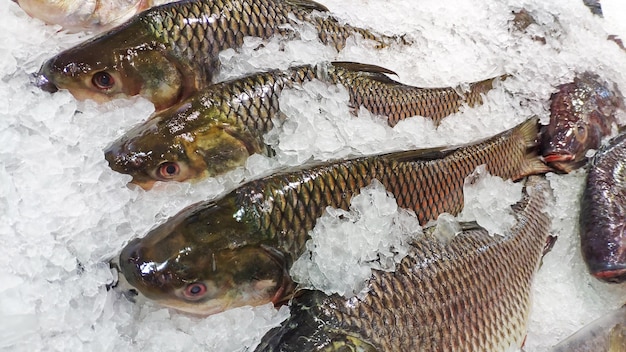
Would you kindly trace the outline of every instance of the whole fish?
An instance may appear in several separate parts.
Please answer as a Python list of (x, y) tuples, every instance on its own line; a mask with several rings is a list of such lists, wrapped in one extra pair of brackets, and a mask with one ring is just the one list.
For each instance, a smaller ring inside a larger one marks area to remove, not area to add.
[(626, 305), (607, 314), (587, 325), (554, 347), (550, 352), (626, 352)]
[(583, 165), (587, 162), (586, 152), (590, 149), (597, 149), (600, 145), (602, 138), (609, 135), (616, 120), (616, 110), (624, 106), (623, 97), (616, 86), (602, 81), (596, 74), (584, 73), (574, 79), (574, 82), (558, 86), (559, 91), (551, 96), (550, 115), (550, 123), (542, 129), (541, 144), (542, 155), (547, 163), (558, 171), (567, 173)]
[(110, 100), (117, 97), (142, 96), (153, 102), (157, 110), (162, 110), (188, 98), (197, 91), (210, 84), (219, 64), (218, 55), (222, 50), (241, 47), (245, 36), (269, 38), (275, 35), (294, 35), (297, 26), (302, 23), (310, 23), (317, 29), (321, 41), (332, 45), (340, 51), (349, 36), (356, 34), (382, 45), (399, 40), (340, 23), (329, 15), (326, 7), (310, 0), (184, 0), (151, 8), (137, 15), (122, 25), (70, 49), (64, 51), (44, 63), (35, 80), (42, 89), (53, 92), (59, 89), (68, 89), (78, 100), (89, 99), (101, 102)]
[(137, 13), (151, 7), (172, 1), (173, 0), (16, 0), (22, 9), (32, 17), (40, 19), (49, 24), (59, 25), (69, 32), (90, 31), (95, 31), (100, 32), (111, 28), (124, 22)]
[(248, 156), (257, 153), (272, 154), (263, 141), (263, 135), (272, 129), (275, 121), (283, 119), (279, 106), (279, 97), (282, 90), (315, 78), (332, 84), (341, 84), (349, 90), (351, 108), (357, 110), (361, 105), (373, 113), (386, 116), (391, 126), (408, 117), (418, 115), (429, 117), (437, 124), (446, 116), (458, 111), (462, 104), (477, 105), (482, 103), (482, 94), (492, 89), (495, 78), (471, 84), (466, 92), (459, 88), (420, 88), (402, 84), (391, 79), (385, 74), (393, 72), (378, 66), (344, 62), (297, 66), (287, 70), (256, 73), (210, 86), (180, 104), (156, 114), (149, 120), (131, 130), (111, 145), (105, 152), (105, 156), (113, 170), (134, 176), (132, 181), (145, 189), (150, 189), (156, 181), (178, 181), (195, 180), (221, 174), (244, 164)]
[(626, 132), (612, 139), (609, 143), (595, 154), (591, 161), (581, 202), (580, 219), (580, 225), (581, 247), (584, 260), (591, 274), (597, 278), (609, 282), (623, 282), (626, 278)]
[(490, 173), (506, 179), (517, 179), (529, 174), (547, 171), (533, 149), (538, 128), (537, 119), (533, 119), (484, 141), (455, 149), (423, 150), (400, 152), (324, 164), (295, 171), (277, 174), (247, 183), (218, 199), (199, 203), (190, 206), (149, 232), (145, 237), (131, 241), (120, 253), (119, 265), (126, 281), (147, 297), (167, 306), (191, 313), (209, 315), (242, 305), (281, 302), (291, 293), (294, 285), (287, 273), (293, 262), (303, 253), (308, 234), (328, 206), (348, 210), (352, 197), (376, 178), (394, 195), (399, 207), (414, 210), (421, 224), (434, 219), (442, 213), (458, 214), (463, 207), (463, 181), (477, 166), (485, 164)]
[(269, 331), (256, 349), (257, 352), (318, 351), (407, 351), (506, 351), (513, 347), (521, 347), (525, 337), (531, 303), (531, 288), (534, 274), (537, 270), (547, 244), (553, 240), (549, 235), (550, 219), (546, 211), (550, 187), (545, 179), (537, 176), (527, 182), (525, 196), (515, 207), (518, 222), (507, 236), (491, 235), (483, 228), (466, 229), (448, 241), (441, 238), (436, 229), (414, 239), (407, 255), (392, 272), (374, 270), (363, 297), (346, 298), (336, 294), (327, 295), (320, 291), (305, 290), (296, 293), (291, 303), (291, 316), (280, 325)]

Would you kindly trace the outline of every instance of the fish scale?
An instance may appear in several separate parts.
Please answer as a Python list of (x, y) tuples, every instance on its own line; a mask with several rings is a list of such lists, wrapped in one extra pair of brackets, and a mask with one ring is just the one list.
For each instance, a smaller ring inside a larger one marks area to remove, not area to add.
[(534, 177), (525, 185), (532, 190), (526, 193), (516, 212), (517, 223), (507, 236), (491, 235), (482, 228), (467, 229), (448, 242), (443, 240), (432, 230), (413, 240), (408, 254), (396, 267), (394, 272), (374, 270), (363, 297), (344, 298), (338, 295), (326, 295), (320, 291), (301, 290), (292, 301), (290, 318), (266, 334), (256, 351), (345, 351), (355, 351), (359, 346), (361, 351), (504, 351), (511, 347), (520, 347), (524, 339), (529, 310), (532, 279), (542, 257), (550, 227), (550, 220), (545, 210), (549, 197), (549, 186), (544, 178)]

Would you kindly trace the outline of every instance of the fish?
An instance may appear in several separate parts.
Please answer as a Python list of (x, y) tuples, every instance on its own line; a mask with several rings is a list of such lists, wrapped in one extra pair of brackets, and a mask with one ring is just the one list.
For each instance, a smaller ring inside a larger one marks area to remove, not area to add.
[(550, 123), (541, 130), (541, 152), (545, 161), (557, 171), (563, 173), (568, 173), (586, 164), (588, 159), (586, 153), (591, 149), (597, 149), (600, 145), (603, 137), (609, 136), (617, 122), (616, 115), (617, 109), (624, 109), (624, 99), (616, 85), (602, 80), (595, 74), (587, 72), (575, 77), (573, 82), (558, 86), (558, 91), (551, 96), (550, 113)]
[(608, 313), (587, 325), (569, 337), (559, 343), (551, 349), (551, 352), (626, 352), (626, 305)]
[(590, 163), (581, 200), (581, 204), (579, 220), (580, 242), (583, 259), (589, 271), (594, 277), (607, 282), (622, 282), (626, 280), (626, 133), (622, 133), (611, 140), (594, 155)]
[(328, 207), (348, 209), (353, 196), (376, 179), (395, 197), (399, 207), (414, 211), (421, 225), (445, 212), (456, 215), (463, 209), (463, 181), (481, 164), (493, 175), (516, 180), (528, 175), (548, 171), (535, 151), (538, 119), (532, 118), (517, 126), (485, 140), (463, 147), (405, 151), (304, 166), (250, 181), (238, 187), (221, 197), (191, 205), (153, 229), (145, 237), (132, 240), (122, 250), (118, 259), (121, 274), (129, 284), (146, 297), (165, 306), (199, 315), (212, 315), (239, 306), (269, 303), (280, 304), (292, 293), (294, 285), (288, 273), (292, 264), (304, 251), (309, 232)]
[(322, 5), (310, 0), (184, 0), (153, 7), (136, 15), (123, 24), (62, 52), (44, 62), (33, 82), (45, 91), (54, 92), (60, 89), (67, 89), (78, 100), (90, 99), (99, 102), (139, 95), (151, 101), (158, 112), (186, 99), (199, 90), (209, 85), (219, 68), (218, 54), (225, 49), (242, 47), (245, 36), (267, 39), (275, 35), (295, 38), (299, 24), (308, 23), (315, 27), (322, 42), (341, 50), (350, 36), (357, 35), (374, 42), (379, 48), (394, 43), (406, 43), (404, 37), (391, 37), (341, 23), (329, 14), (328, 9)]
[(29, 15), (34, 18), (38, 18), (48, 24), (55, 25), (60, 25), (65, 31), (72, 32), (80, 32), (84, 31), (97, 32), (101, 32), (121, 24), (137, 13), (154, 6), (168, 2), (173, 0), (110, 0), (106, 1), (102, 0), (16, 0), (20, 7)]
[(470, 226), (449, 240), (441, 240), (437, 227), (413, 238), (408, 253), (392, 272), (373, 270), (363, 296), (344, 297), (337, 294), (328, 295), (321, 291), (307, 289), (296, 292), (290, 304), (290, 316), (279, 326), (266, 333), (255, 352), (318, 351), (491, 351), (506, 351), (513, 347), (521, 347), (525, 338), (531, 304), (531, 293), (533, 278), (545, 253), (546, 245), (555, 240), (549, 236), (551, 220), (546, 211), (551, 198), (550, 186), (544, 177), (535, 176), (528, 179), (524, 196), (515, 206), (517, 222), (508, 235), (491, 235), (484, 228)]
[(276, 122), (280, 124), (286, 117), (280, 112), (279, 98), (283, 89), (296, 86), (315, 79), (332, 84), (340, 84), (348, 89), (350, 97), (349, 108), (354, 112), (363, 106), (374, 114), (385, 116), (390, 126), (394, 126), (401, 120), (417, 115), (431, 118), (436, 125), (446, 116), (459, 111), (463, 103), (473, 107), (482, 103), (482, 94), (492, 89), (495, 81), (506, 77), (493, 78), (470, 84), (466, 92), (459, 87), (441, 88), (420, 88), (402, 84), (388, 77), (394, 72), (378, 66), (349, 62), (326, 62), (315, 65), (294, 66), (286, 70), (274, 70), (252, 74), (212, 85), (174, 107), (157, 113), (147, 121), (130, 130), (105, 150), (105, 157), (111, 168), (115, 171), (133, 176), (132, 182), (147, 190), (152, 188), (156, 181), (185, 181), (217, 176), (244, 164), (249, 156), (258, 153), (272, 156), (273, 150), (264, 143), (263, 136), (273, 128)]

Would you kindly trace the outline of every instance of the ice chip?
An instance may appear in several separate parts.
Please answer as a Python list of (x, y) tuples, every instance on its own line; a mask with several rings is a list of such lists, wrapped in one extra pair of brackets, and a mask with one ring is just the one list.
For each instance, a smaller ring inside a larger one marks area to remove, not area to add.
[(504, 235), (509, 233), (511, 228), (516, 222), (511, 206), (521, 199), (523, 183), (519, 182), (515, 183), (510, 180), (503, 180), (499, 177), (490, 175), (483, 166), (478, 167), (473, 174), (467, 177), (464, 187), (464, 209), (458, 217), (460, 221), (475, 221), (482, 227), (488, 230), (490, 234), (495, 234)]
[(395, 264), (405, 256), (408, 239), (420, 229), (416, 217), (398, 209), (396, 201), (378, 180), (374, 180), (371, 185), (362, 189), (360, 193), (352, 198), (350, 211), (329, 208), (324, 216), (319, 219), (311, 234), (311, 238), (306, 245), (307, 250), (294, 264), (290, 272), (296, 281), (306, 286), (316, 288), (329, 293), (337, 293), (347, 296), (352, 296), (360, 293), (371, 275), (371, 269), (386, 270), (395, 270)]

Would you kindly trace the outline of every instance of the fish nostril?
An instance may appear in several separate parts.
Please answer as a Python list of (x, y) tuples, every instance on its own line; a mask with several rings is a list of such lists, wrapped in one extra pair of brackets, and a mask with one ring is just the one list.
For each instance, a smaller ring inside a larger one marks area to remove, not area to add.
[(40, 73), (33, 75), (33, 83), (38, 87), (43, 90), (47, 92), (54, 93), (58, 91), (58, 87), (56, 85), (49, 81), (49, 80), (44, 74)]

